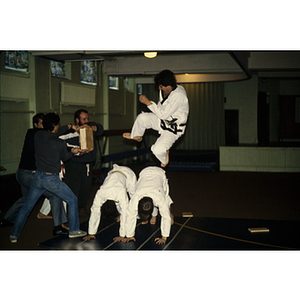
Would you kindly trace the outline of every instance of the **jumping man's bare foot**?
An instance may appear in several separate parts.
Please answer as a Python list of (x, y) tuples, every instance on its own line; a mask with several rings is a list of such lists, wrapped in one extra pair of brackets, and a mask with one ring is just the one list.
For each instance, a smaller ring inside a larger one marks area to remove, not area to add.
[(129, 133), (123, 133), (123, 137), (127, 139), (134, 140), (138, 142), (141, 142), (142, 141), (142, 137), (141, 136), (137, 136), (133, 138), (131, 138), (131, 134)]
[(144, 221), (142, 221), (141, 224), (143, 225), (148, 224), (148, 220)]
[(169, 162), (169, 151), (168, 149), (166, 156), (166, 163), (165, 164), (161, 163), (161, 167), (163, 168), (166, 167)]
[(150, 222), (151, 225), (155, 225), (156, 221), (156, 216), (152, 216)]

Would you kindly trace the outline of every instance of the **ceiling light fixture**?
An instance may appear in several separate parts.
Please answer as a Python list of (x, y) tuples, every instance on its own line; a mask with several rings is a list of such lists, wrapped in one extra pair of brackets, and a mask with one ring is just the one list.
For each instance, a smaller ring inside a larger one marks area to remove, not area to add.
[(155, 58), (157, 56), (157, 52), (145, 52), (144, 55), (146, 58)]

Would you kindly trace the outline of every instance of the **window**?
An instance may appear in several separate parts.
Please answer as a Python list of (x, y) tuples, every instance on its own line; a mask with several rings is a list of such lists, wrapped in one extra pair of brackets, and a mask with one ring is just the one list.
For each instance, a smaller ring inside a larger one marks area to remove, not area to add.
[(125, 91), (130, 92), (134, 92), (134, 79), (132, 78), (124, 78), (124, 87)]
[(137, 91), (138, 95), (141, 95), (142, 93), (142, 85), (141, 84), (137, 84)]
[(29, 68), (29, 64), (28, 53), (27, 51), (6, 51), (5, 56), (5, 68), (7, 69), (19, 71), (24, 72), (28, 72)]
[(119, 90), (119, 78), (115, 76), (109, 76), (109, 89)]
[(65, 63), (55, 61), (51, 60), (50, 63), (51, 72), (51, 76), (55, 77), (64, 78), (65, 78), (66, 74), (65, 69)]
[(82, 62), (81, 63), (81, 82), (86, 84), (97, 85), (97, 62), (95, 61), (84, 61)]

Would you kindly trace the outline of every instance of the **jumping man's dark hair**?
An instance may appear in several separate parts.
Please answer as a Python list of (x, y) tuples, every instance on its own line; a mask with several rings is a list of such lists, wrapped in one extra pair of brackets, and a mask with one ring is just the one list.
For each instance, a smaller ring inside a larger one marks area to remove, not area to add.
[(177, 86), (177, 84), (175, 76), (173, 72), (167, 69), (162, 71), (156, 75), (154, 80), (155, 82), (156, 88), (160, 87), (158, 86), (161, 85), (166, 86), (170, 85), (174, 90)]

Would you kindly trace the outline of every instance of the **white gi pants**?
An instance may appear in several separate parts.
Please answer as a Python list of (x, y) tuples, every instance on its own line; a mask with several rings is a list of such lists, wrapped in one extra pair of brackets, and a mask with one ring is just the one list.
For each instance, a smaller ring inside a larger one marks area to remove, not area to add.
[(166, 158), (167, 152), (172, 146), (175, 142), (183, 133), (179, 133), (175, 134), (166, 130), (164, 130), (160, 127), (161, 121), (154, 113), (146, 112), (141, 112), (137, 117), (133, 125), (131, 132), (131, 138), (138, 136), (143, 136), (146, 129), (152, 129), (158, 131), (160, 135), (159, 137), (151, 148), (152, 153), (154, 154), (161, 163), (166, 164)]

